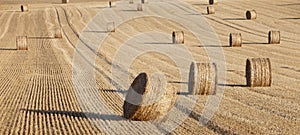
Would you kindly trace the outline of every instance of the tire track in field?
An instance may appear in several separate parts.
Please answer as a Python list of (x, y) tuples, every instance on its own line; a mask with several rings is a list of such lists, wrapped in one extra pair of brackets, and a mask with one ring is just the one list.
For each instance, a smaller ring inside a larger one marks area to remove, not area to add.
[[(6, 34), (9, 27), (9, 25), (13, 15), (13, 13), (11, 13), (11, 14), (8, 18), (8, 19), (4, 25), (3, 26), (5, 27), (1, 35), (0, 36), (0, 41), (2, 39), (5, 34)], [(5, 16), (7, 12), (5, 12), (1, 15), (0, 19), (3, 20), (4, 20)]]
[[(68, 25), (71, 30), (72, 33), (73, 31), (73, 35), (74, 33), (77, 38), (80, 37), (79, 36), (75, 30), (71, 25), (70, 27), (71, 24), (68, 19), (67, 14), (64, 9), (63, 11), (64, 13), (63, 14), (67, 16), (65, 16), (66, 18), (67, 27)], [(71, 44), (74, 48), (74, 45), (70, 39), (69, 34), (66, 34), (68, 33), (64, 30), (65, 35), (69, 44)], [(56, 12), (59, 19), (57, 20), (59, 20), (59, 24), (62, 25), (63, 24), (61, 18), (59, 17), (62, 17), (58, 14), (60, 14), (57, 8), (56, 7)], [(65, 26), (64, 28), (66, 28)], [(75, 39), (77, 40), (79, 39)]]
[[(77, 39), (74, 41), (78, 41), (81, 42), (87, 46), (92, 52), (92, 53), (96, 53), (95, 54), (98, 58), (102, 58), (100, 59), (106, 62), (104, 63), (109, 63), (111, 66), (111, 63), (106, 57), (92, 49), (92, 48), (88, 47), (90, 46), (84, 42), (79, 36), (80, 36), (76, 31), (74, 28), (75, 27), (71, 24), (68, 16), (65, 9), (63, 8), (62, 8), (64, 13), (62, 14), (65, 16), (67, 24), (71, 30), (74, 35), (75, 33), (76, 38), (73, 39)], [(108, 72), (103, 72), (106, 70), (102, 70), (101, 66), (99, 69), (99, 67), (94, 69), (98, 70), (96, 71), (98, 72), (102, 75), (104, 75), (108, 82), (113, 82), (108, 75), (109, 74), (109, 70)], [(69, 44), (73, 46), (75, 49), (75, 45), (72, 41), (68, 35), (65, 30), (63, 30), (66, 36), (66, 38)], [(56, 9), (59, 20), (60, 25), (62, 24), (61, 21), (61, 19), (59, 15), (58, 9)], [(126, 72), (125, 70), (124, 72)], [(84, 59), (84, 56), (83, 57)]]
[[(11, 13), (8, 18), (4, 26), (5, 27), (1, 35), (0, 36), (0, 41), (2, 39), (7, 32), (11, 21), (14, 14), (15, 13)], [(5, 12), (1, 17), (1, 19), (3, 15), (3, 18), (5, 14), (6, 15), (5, 13), (7, 12)], [(3, 20), (2, 18), (1, 20)]]

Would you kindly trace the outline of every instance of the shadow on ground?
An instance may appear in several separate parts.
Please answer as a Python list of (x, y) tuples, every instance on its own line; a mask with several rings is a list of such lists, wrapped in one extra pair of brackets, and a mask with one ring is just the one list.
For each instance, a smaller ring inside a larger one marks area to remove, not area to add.
[(223, 47), (221, 48), (231, 47), (228, 45), (193, 45), (190, 47), (201, 47), (206, 48), (206, 47), (210, 48), (214, 48)]
[[(220, 126), (214, 121), (210, 119), (205, 118), (205, 117), (206, 116), (202, 117), (202, 113), (201, 112), (197, 112), (193, 110), (192, 111), (191, 110), (189, 115), (188, 113), (188, 117), (189, 117), (199, 122), (200, 126), (202, 122), (203, 123), (205, 124), (202, 126), (204, 126), (209, 129), (215, 132), (215, 133), (222, 134), (234, 134), (234, 132), (229, 129), (225, 128), (224, 128)], [(179, 104), (176, 104), (175, 102), (175, 107), (179, 109), (180, 110), (184, 110), (185, 108), (185, 107)], [(185, 112), (189, 112), (190, 111), (183, 111)], [(208, 123), (204, 123), (205, 121)]]
[(295, 68), (284, 66), (283, 66), (280, 68), (291, 70), (296, 72), (300, 72), (300, 70), (295, 69)]
[(11, 51), (16, 51), (18, 49), (14, 48), (0, 48), (0, 50)]
[(287, 4), (279, 4), (276, 6), (293, 6), (300, 5), (300, 3), (291, 3)]
[(126, 120), (126, 119), (118, 115), (112, 115), (102, 114), (87, 112), (83, 112), (67, 111), (51, 110), (42, 110), (26, 109), (20, 109), (21, 111), (33, 113), (47, 114), (62, 115), (70, 117), (84, 118), (91, 119), (95, 119), (108, 120), (119, 121)]
[(104, 31), (84, 31), (82, 32), (93, 33), (108, 33), (110, 32)]
[(300, 20), (300, 18), (280, 18), (280, 20)]
[(155, 45), (173, 45), (173, 43), (169, 42), (144, 42), (144, 44)]
[(266, 42), (244, 42), (241, 44), (257, 44), (255, 45), (264, 44), (270, 44)]
[(217, 85), (221, 86), (234, 87), (249, 87), (245, 84), (219, 84)]
[(28, 37), (28, 39), (56, 39), (53, 37)]
[(248, 20), (245, 18), (225, 18), (222, 20)]
[(118, 93), (122, 93), (123, 94), (128, 92), (128, 90), (120, 90), (106, 89), (101, 89), (99, 90), (105, 92)]

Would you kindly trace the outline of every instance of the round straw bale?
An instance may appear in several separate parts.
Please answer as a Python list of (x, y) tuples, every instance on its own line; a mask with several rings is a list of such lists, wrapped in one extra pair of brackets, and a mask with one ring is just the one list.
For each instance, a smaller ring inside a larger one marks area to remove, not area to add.
[(268, 36), (268, 40), (269, 44), (280, 44), (280, 37), (281, 39), (280, 35), (280, 31), (269, 31)]
[(108, 3), (110, 8), (115, 7), (115, 2), (109, 1), (109, 3)]
[(172, 89), (167, 89), (167, 82), (163, 74), (153, 74), (150, 76), (146, 73), (140, 73), (135, 79), (131, 85), (126, 96), (123, 107), (123, 114), (125, 118), (132, 120), (143, 121), (147, 121), (156, 119), (168, 113), (172, 108), (174, 106), (177, 95), (177, 91)]
[(141, 4), (137, 4), (137, 11), (143, 11), (143, 5)]
[(257, 18), (257, 14), (255, 10), (250, 10), (246, 11), (246, 19), (251, 20), (253, 20)]
[(217, 90), (217, 82), (218, 84), (217, 77), (217, 67), (215, 63), (195, 63), (193, 62), (190, 67), (189, 78), (188, 89), (190, 94), (195, 95), (215, 95)]
[(56, 29), (55, 33), (54, 38), (62, 38), (62, 29), (60, 28), (58, 29)]
[(133, 4), (134, 3), (133, 0), (129, 0), (129, 4)]
[(27, 36), (17, 36), (16, 38), (16, 42), (17, 50), (28, 50), (27, 41)]
[(247, 59), (246, 64), (246, 74), (247, 86), (252, 87), (270, 87), (272, 82), (271, 65), (270, 59), (268, 58), (253, 58), (251, 59)]
[(219, 2), (216, 0), (209, 0), (209, 4), (211, 5), (216, 4)]
[(107, 25), (107, 32), (115, 32), (115, 23), (113, 22), (109, 22)]
[(109, 2), (109, 6), (111, 9), (112, 5), (112, 2), (110, 0)]
[(148, 0), (141, 0), (141, 3), (144, 4), (148, 3)]
[(172, 34), (172, 40), (173, 44), (184, 44), (184, 32), (182, 31), (174, 31)]
[(28, 12), (29, 11), (28, 4), (23, 4), (25, 5), (21, 5), (21, 11), (24, 12)]
[(62, 0), (63, 5), (64, 4), (69, 3), (69, 0)]
[(241, 33), (230, 33), (229, 40), (230, 47), (241, 47), (242, 45), (242, 38)]
[(210, 6), (208, 6), (207, 9), (207, 14), (215, 14), (215, 11), (214, 7)]

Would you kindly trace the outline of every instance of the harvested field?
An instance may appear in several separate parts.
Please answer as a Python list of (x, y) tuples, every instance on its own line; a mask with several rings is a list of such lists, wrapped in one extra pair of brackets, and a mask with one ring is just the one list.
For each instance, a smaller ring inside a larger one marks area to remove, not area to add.
[[(61, 0), (48, 1), (44, 0), (31, 0), (33, 1), (0, 1), (0, 117), (0, 134), (154, 134), (224, 134), (299, 134), (300, 130), (300, 31), (300, 2), (289, 0), (218, 0), (218, 4), (213, 5), (216, 14), (207, 15), (208, 0), (184, 0), (185, 4), (179, 1), (159, 0), (148, 0), (148, 3), (143, 5), (143, 12), (137, 12), (137, 5), (142, 0), (133, 0), (133, 5), (127, 0), (116, 1), (115, 8), (108, 8), (108, 0), (71, 0), (66, 4), (62, 4)], [(124, 100), (129, 87), (137, 75), (143, 72), (149, 73), (163, 73), (167, 83), (166, 89), (177, 91), (177, 99), (171, 111), (161, 119), (150, 121), (130, 121), (122, 117)], [(216, 95), (190, 95), (188, 89), (188, 78), (191, 61), (199, 63), (216, 63), (218, 70), (218, 87)], [(247, 87), (246, 76), (246, 60), (252, 58), (269, 58), (272, 64), (272, 87)], [(230, 47), (228, 39), (229, 33), (242, 33), (242, 47)], [(172, 44), (172, 31), (184, 31), (184, 44)], [(27, 36), (27, 50), (17, 50), (16, 45), (17, 36)], [(269, 31), (280, 31), (280, 44), (269, 44)], [(245, 11), (255, 9), (258, 16), (252, 20), (246, 20)], [(29, 6), (29, 12), (20, 12), (20, 6), (26, 2)], [(108, 32), (108, 22), (114, 22), (116, 32)], [(61, 29), (62, 38), (53, 38), (53, 34)], [(206, 22), (209, 26), (205, 27)]]

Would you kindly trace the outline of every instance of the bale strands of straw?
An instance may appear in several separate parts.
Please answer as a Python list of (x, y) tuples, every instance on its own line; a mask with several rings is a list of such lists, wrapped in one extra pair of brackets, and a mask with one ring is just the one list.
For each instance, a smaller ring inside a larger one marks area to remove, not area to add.
[(252, 87), (270, 87), (272, 82), (271, 64), (270, 59), (268, 58), (253, 58), (251, 59), (247, 59), (246, 64), (246, 74), (247, 86)]
[(216, 4), (219, 2), (216, 0), (209, 0), (209, 4), (211, 5)]
[(148, 2), (148, 0), (141, 0), (142, 5), (143, 4), (147, 4)]
[(172, 33), (172, 40), (173, 44), (184, 44), (184, 32), (182, 31), (175, 31), (173, 32)]
[(23, 4), (25, 5), (21, 5), (21, 11), (24, 12), (28, 12), (29, 10), (28, 4)]
[(255, 10), (250, 10), (246, 11), (246, 19), (251, 20), (253, 20), (257, 18), (257, 14)]
[(210, 6), (208, 6), (207, 9), (207, 14), (215, 14), (215, 11), (214, 7)]
[(241, 47), (242, 45), (242, 38), (241, 33), (230, 33), (229, 38), (229, 43), (230, 47)]
[(16, 39), (16, 44), (17, 50), (28, 50), (27, 41), (27, 36), (17, 36)]
[(280, 37), (281, 39), (280, 35), (280, 31), (269, 31), (268, 36), (268, 43), (271, 44), (280, 44)]
[(145, 121), (154, 120), (167, 114), (173, 107), (174, 106), (177, 95), (177, 91), (173, 89), (167, 89), (167, 82), (165, 76), (161, 74), (151, 74), (151, 77), (149, 74), (145, 73), (140, 73), (135, 79), (131, 85), (126, 96), (126, 98), (123, 105), (123, 114), (125, 118), (132, 120), (141, 121)]
[(62, 3), (65, 4), (69, 3), (69, 0), (62, 0)]
[(188, 89), (190, 94), (195, 95), (215, 95), (217, 90), (217, 85), (218, 81), (217, 74), (217, 67), (215, 63), (195, 63), (193, 62), (190, 66), (189, 78)]
[(133, 0), (129, 0), (129, 4), (133, 4), (134, 3)]
[(116, 7), (116, 6), (115, 2), (111, 1), (110, 2), (109, 0), (108, 5), (110, 8)]

